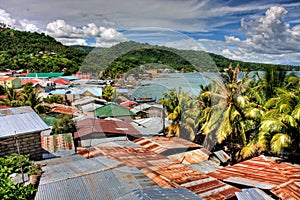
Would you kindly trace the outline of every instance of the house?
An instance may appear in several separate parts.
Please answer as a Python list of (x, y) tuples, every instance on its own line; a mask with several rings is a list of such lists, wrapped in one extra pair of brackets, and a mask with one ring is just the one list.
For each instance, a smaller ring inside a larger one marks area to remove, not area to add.
[(85, 119), (77, 121), (77, 122), (76, 126), (77, 130), (74, 134), (75, 146), (93, 146), (93, 144), (97, 144), (98, 139), (100, 139), (108, 137), (114, 137), (125, 136), (131, 138), (137, 138), (141, 136), (140, 132), (136, 130), (133, 126), (126, 122), (120, 120), (112, 119), (87, 118), (85, 118)]
[(123, 120), (123, 121), (130, 122), (132, 121), (133, 116), (135, 116), (135, 113), (132, 112), (126, 108), (123, 107), (112, 103), (111, 103), (96, 109), (94, 113), (94, 116), (98, 118), (107, 118), (111, 117)]
[(0, 79), (0, 85), (1, 85), (5, 88), (20, 88), (22, 87), (21, 80), (19, 77), (3, 77), (1, 78)]
[(41, 134), (41, 132), (49, 129), (49, 127), (39, 116), (32, 108), (28, 106), (22, 107), (16, 107), (4, 109), (0, 109), (0, 156), (4, 156), (14, 154), (14, 153), (29, 154), (31, 159), (38, 160), (42, 159)]
[(145, 103), (138, 105), (131, 109), (132, 113), (133, 112), (142, 118), (157, 117), (162, 117), (163, 106), (160, 104), (150, 104)]

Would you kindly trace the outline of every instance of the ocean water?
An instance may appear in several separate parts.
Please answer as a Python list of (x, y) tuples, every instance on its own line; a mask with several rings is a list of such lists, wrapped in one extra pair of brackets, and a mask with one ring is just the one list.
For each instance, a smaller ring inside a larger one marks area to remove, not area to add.
[[(129, 91), (131, 95), (132, 99), (134, 98), (156, 98), (157, 100), (163, 97), (163, 94), (169, 92), (169, 90), (174, 88), (178, 91), (180, 87), (182, 92), (187, 92), (191, 95), (195, 95), (195, 96), (199, 95), (201, 89), (200, 89), (199, 85), (205, 86), (209, 84), (213, 81), (216, 81), (223, 84), (221, 77), (219, 73), (209, 72), (201, 72), (197, 73), (173, 73), (159, 74), (159, 78), (154, 78), (151, 80), (145, 80), (141, 81), (139, 85), (136, 89)], [(300, 71), (295, 71), (291, 72), (286, 73), (294, 73), (300, 77)], [(248, 77), (253, 77), (256, 72), (254, 72), (250, 72)], [(260, 71), (258, 72), (259, 76), (262, 76), (264, 72)], [(239, 78), (243, 77), (243, 72), (239, 73)]]
[(163, 97), (163, 94), (169, 92), (169, 90), (174, 88), (178, 91), (180, 87), (181, 91), (189, 93), (191, 95), (199, 95), (200, 91), (200, 85), (206, 86), (213, 81), (211, 80), (221, 81), (220, 76), (216, 73), (212, 73), (206, 72), (204, 73), (177, 73), (159, 74), (159, 78), (154, 78), (151, 80), (145, 80), (141, 81), (139, 86), (135, 90), (131, 91), (132, 93), (132, 97), (140, 98), (143, 97), (149, 97), (159, 99)]

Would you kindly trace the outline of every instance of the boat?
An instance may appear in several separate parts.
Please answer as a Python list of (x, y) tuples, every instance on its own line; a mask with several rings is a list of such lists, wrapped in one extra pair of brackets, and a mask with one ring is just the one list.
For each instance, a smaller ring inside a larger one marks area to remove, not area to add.
[(134, 100), (132, 101), (139, 103), (145, 103), (156, 102), (156, 97), (154, 98), (149, 98), (145, 97), (147, 98), (134, 98)]

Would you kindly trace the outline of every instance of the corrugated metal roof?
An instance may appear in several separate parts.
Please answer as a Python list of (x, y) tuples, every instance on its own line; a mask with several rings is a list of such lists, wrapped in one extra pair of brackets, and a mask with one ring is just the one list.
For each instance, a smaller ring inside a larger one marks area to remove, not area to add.
[(300, 199), (300, 179), (296, 180), (291, 180), (286, 183), (279, 185), (279, 186), (272, 189), (271, 192), (277, 196), (282, 199), (295, 200), (296, 200)]
[(103, 107), (103, 105), (98, 104), (94, 103), (90, 103), (85, 105), (80, 106), (82, 111), (85, 112), (92, 112), (96, 110), (98, 108)]
[[(99, 145), (112, 146), (131, 147), (140, 147), (139, 145), (134, 143), (131, 141), (125, 136), (120, 136), (116, 137), (111, 137), (99, 138), (91, 139), (86, 146), (97, 146)], [(83, 143), (85, 141), (81, 141), (82, 146), (84, 146)]]
[(161, 187), (168, 188), (186, 188), (197, 194), (201, 197), (205, 199), (225, 199), (230, 198), (235, 196), (235, 192), (239, 192), (239, 189), (224, 183), (216, 179), (202, 173), (196, 171), (186, 165), (176, 163), (168, 162), (163, 163), (159, 163), (159, 165), (151, 166), (142, 169), (142, 173), (143, 172)]
[(222, 150), (217, 151), (213, 152), (222, 163), (226, 163), (229, 159), (230, 161), (230, 156)]
[(92, 133), (99, 133), (99, 137), (101, 137), (101, 133), (109, 134), (122, 135), (126, 135), (139, 136), (142, 134), (137, 130), (130, 124), (126, 122), (119, 120), (107, 119), (91, 118), (87, 118), (82, 120), (77, 121), (77, 122), (76, 126), (77, 130), (74, 134), (74, 138), (77, 138), (82, 137), (88, 135)]
[(200, 148), (202, 149), (198, 149), (181, 153), (169, 156), (168, 157), (175, 161), (179, 163), (186, 164), (193, 164), (202, 162), (208, 159), (210, 154), (211, 153), (204, 148)]
[[(242, 185), (250, 186), (269, 190), (278, 196), (283, 195), (292, 197), (295, 194), (299, 194), (299, 186), (297, 186), (296, 182), (300, 182), (300, 168), (295, 166), (288, 163), (280, 162), (276, 162), (275, 158), (272, 158), (263, 156), (259, 156), (239, 163), (232, 166), (229, 166), (207, 174), (224, 181), (230, 182)], [(294, 187), (288, 187), (292, 185)]]
[(187, 165), (190, 167), (194, 169), (199, 172), (207, 174), (207, 173), (215, 171), (223, 167), (220, 166), (216, 163), (210, 160), (207, 160), (199, 163)]
[(108, 104), (95, 110), (95, 116), (101, 118), (113, 117), (128, 116), (133, 116), (136, 114), (125, 108), (123, 107), (112, 103), (110, 104)]
[(197, 195), (189, 190), (182, 188), (151, 188), (149, 189), (135, 190), (119, 198), (116, 199), (119, 200), (129, 200), (127, 199), (134, 200), (171, 200), (169, 199), (176, 200), (185, 200), (183, 199), (190, 200), (196, 200), (203, 199), (198, 195)]
[(237, 192), (235, 193), (237, 197), (238, 200), (274, 200), (273, 198), (268, 195), (263, 191), (257, 188), (251, 188), (247, 189), (242, 189), (242, 192)]
[(143, 137), (132, 141), (138, 144), (151, 151), (153, 151), (157, 153), (169, 153), (166, 151), (170, 150), (181, 149), (181, 151), (177, 151), (176, 153), (180, 153), (189, 150), (198, 148), (202, 148), (202, 146), (189, 141), (178, 137), (167, 137), (155, 136), (151, 137)]
[(0, 137), (5, 137), (12, 136), (16, 134), (23, 134), (35, 132), (41, 132), (41, 131), (49, 129), (49, 127), (39, 116), (36, 112), (34, 112), (32, 108), (28, 106), (23, 106), (25, 107), (14, 107), (12, 108), (0, 109)]
[(87, 158), (91, 158), (100, 156), (115, 160), (116, 160), (123, 163), (127, 166), (136, 167), (144, 167), (152, 165), (150, 161), (160, 161), (168, 158), (164, 156), (147, 150), (148, 149), (132, 147), (110, 146), (106, 146), (98, 145), (100, 146), (93, 147), (89, 149), (78, 149), (78, 153), (82, 155)]
[[(163, 127), (163, 119), (160, 117), (151, 117), (149, 118), (145, 118), (133, 120), (133, 122), (131, 123), (136, 129), (140, 131), (143, 136), (151, 136), (158, 135), (158, 133), (162, 131)], [(165, 122), (165, 126), (166, 128), (169, 124), (169, 122), (166, 118)]]
[(93, 199), (113, 200), (124, 195), (132, 190), (157, 187), (155, 183), (136, 168), (134, 167), (126, 167), (119, 163), (119, 162), (100, 157), (89, 159), (80, 158), (76, 155), (63, 158), (51, 159), (56, 161), (43, 161), (43, 163), (47, 163), (47, 166), (43, 167), (43, 172), (35, 199), (39, 200), (43, 199), (48, 200), (57, 200), (61, 199), (65, 200), (82, 199)]

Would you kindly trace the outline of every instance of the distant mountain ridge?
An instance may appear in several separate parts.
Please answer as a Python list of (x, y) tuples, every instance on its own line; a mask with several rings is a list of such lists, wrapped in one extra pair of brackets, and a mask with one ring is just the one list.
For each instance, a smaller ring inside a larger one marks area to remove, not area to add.
[(32, 72), (59, 72), (63, 71), (67, 74), (71, 74), (80, 71), (88, 73), (94, 73), (97, 77), (102, 70), (104, 77), (115, 77), (118, 73), (123, 73), (138, 66), (164, 66), (187, 72), (196, 71), (209, 71), (217, 69), (221, 70), (228, 67), (231, 62), (234, 66), (238, 64), (242, 70), (262, 70), (269, 66), (279, 67), (285, 70), (299, 69), (299, 67), (283, 65), (278, 65), (254, 63), (232, 60), (219, 55), (201, 51), (187, 50), (180, 50), (173, 48), (140, 43), (129, 41), (120, 43), (109, 48), (97, 48), (86, 46), (66, 46), (57, 41), (53, 38), (43, 33), (35, 33), (15, 30), (4, 27), (0, 27), (0, 71), (7, 69), (17, 70), (22, 69), (28, 69)]

